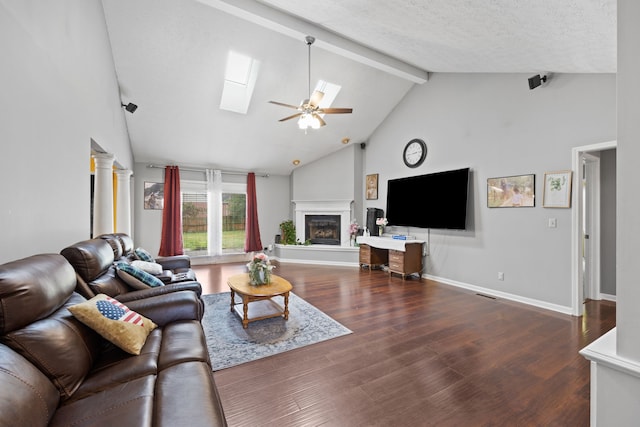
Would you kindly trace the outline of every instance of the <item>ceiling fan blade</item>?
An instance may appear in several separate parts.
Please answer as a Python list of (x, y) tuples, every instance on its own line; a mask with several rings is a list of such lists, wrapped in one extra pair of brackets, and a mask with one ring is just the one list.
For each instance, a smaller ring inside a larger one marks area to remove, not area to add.
[(325, 114), (345, 114), (352, 113), (352, 108), (324, 108), (318, 110), (318, 113)]
[(325, 126), (326, 124), (326, 123), (323, 119), (322, 117), (317, 114), (314, 114), (314, 117), (319, 121), (320, 125), (321, 126)]
[(279, 102), (275, 101), (267, 101), (270, 103), (275, 104), (281, 106), (287, 107), (290, 108), (297, 109), (300, 107), (292, 105)]
[(292, 119), (301, 115), (303, 114), (301, 113), (296, 113), (296, 114), (283, 118), (279, 120), (281, 122)]
[(309, 104), (313, 106), (318, 106), (322, 100), (324, 96), (324, 93), (320, 91), (317, 90), (313, 92), (309, 101)]

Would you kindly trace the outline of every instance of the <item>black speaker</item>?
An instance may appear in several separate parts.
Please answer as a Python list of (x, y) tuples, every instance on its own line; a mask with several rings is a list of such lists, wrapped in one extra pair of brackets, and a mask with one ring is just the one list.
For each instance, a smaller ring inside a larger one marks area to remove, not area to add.
[(533, 76), (528, 79), (529, 87), (530, 91), (540, 86), (544, 82), (546, 82), (547, 78), (547, 76), (542, 76), (538, 75)]
[(366, 144), (365, 142), (361, 142), (360, 145), (361, 149), (365, 149), (366, 148)]
[(379, 236), (378, 227), (376, 224), (376, 219), (384, 217), (383, 210), (378, 208), (367, 208), (367, 215), (366, 226), (369, 231), (371, 236)]

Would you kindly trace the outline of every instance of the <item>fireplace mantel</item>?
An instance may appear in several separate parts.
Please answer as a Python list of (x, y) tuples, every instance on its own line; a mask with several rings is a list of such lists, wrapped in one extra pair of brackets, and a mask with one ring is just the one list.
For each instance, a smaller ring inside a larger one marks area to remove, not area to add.
[(305, 239), (305, 233), (304, 224), (306, 215), (340, 215), (341, 225), (340, 236), (341, 246), (350, 246), (349, 239), (348, 227), (351, 221), (351, 207), (354, 200), (293, 200), (295, 207), (296, 239), (303, 243)]

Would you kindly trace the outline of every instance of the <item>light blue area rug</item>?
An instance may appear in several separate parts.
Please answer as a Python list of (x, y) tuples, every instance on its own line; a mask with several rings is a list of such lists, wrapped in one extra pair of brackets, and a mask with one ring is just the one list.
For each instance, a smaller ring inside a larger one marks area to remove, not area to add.
[[(250, 322), (247, 329), (243, 329), (240, 317), (234, 312), (230, 312), (230, 292), (202, 296), (205, 304), (205, 312), (202, 321), (213, 369), (216, 371), (269, 356), (320, 342), (348, 334), (352, 332), (342, 325), (299, 297), (290, 292), (289, 301), (289, 320), (279, 317)], [(276, 297), (273, 299), (282, 305), (283, 297)]]

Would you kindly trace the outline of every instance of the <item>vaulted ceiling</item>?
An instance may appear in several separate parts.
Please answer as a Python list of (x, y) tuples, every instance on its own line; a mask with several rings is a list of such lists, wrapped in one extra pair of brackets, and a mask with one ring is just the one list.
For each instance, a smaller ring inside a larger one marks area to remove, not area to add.
[[(124, 112), (136, 162), (207, 167), (288, 175), (295, 166), (291, 162), (297, 158), (303, 165), (345, 147), (345, 137), (351, 144), (365, 142), (414, 84), (429, 84), (428, 73), (448, 72), (467, 73), (616, 73), (616, 0), (539, 0), (526, 2), (509, 0), (374, 0), (315, 0), (102, 0), (123, 103), (133, 102), (140, 107), (132, 114)], [(325, 115), (326, 126), (318, 130), (300, 131), (295, 120), (277, 121), (297, 111), (267, 102), (271, 100), (297, 105), (308, 96), (308, 50), (304, 36), (313, 35), (317, 41), (311, 46), (311, 85), (320, 79), (342, 86), (332, 106), (353, 108), (353, 114)], [(240, 53), (259, 61), (257, 80), (246, 115), (220, 109), (228, 51)]]

